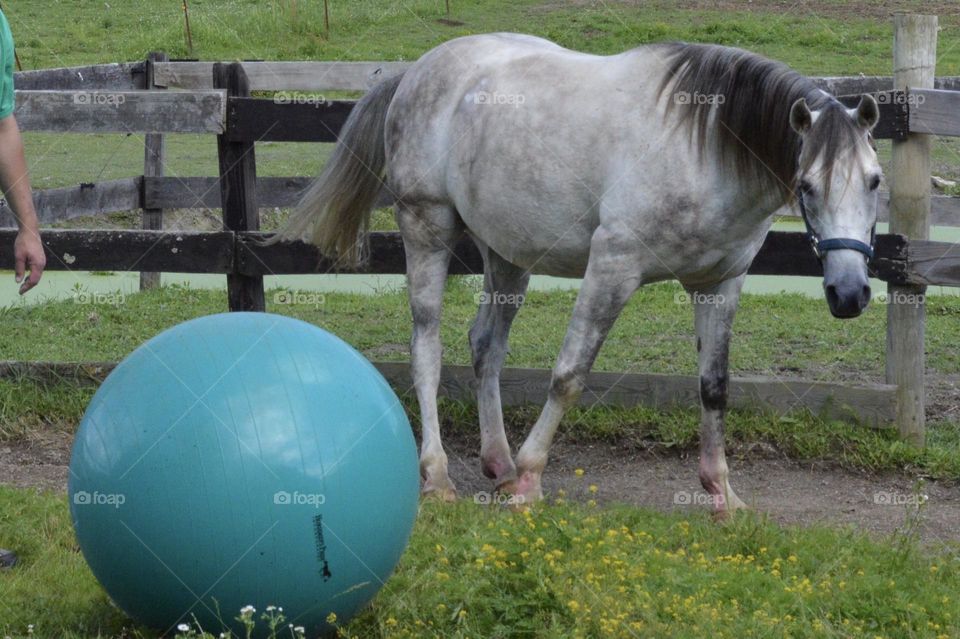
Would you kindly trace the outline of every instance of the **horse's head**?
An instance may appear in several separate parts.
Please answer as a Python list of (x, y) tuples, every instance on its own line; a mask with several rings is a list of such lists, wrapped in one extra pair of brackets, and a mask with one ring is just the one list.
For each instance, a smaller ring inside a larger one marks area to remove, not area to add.
[(796, 177), (796, 195), (813, 248), (823, 266), (825, 295), (831, 312), (837, 318), (856, 317), (867, 307), (871, 296), (867, 265), (873, 253), (878, 191), (882, 175), (870, 133), (879, 120), (879, 108), (873, 97), (864, 95), (855, 109), (849, 109), (832, 99), (818, 110), (811, 110), (804, 99), (797, 100), (791, 107), (790, 123), (802, 141)]

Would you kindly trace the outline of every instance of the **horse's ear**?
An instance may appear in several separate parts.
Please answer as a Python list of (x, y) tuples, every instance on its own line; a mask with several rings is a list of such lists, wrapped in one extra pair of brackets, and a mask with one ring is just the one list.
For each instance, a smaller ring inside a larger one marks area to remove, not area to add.
[(803, 135), (807, 133), (813, 123), (813, 116), (804, 98), (800, 98), (793, 103), (790, 113), (790, 125), (798, 134)]
[(880, 112), (877, 102), (874, 97), (868, 94), (863, 94), (856, 110), (856, 114), (857, 122), (859, 126), (868, 130), (872, 130), (878, 122), (880, 117)]

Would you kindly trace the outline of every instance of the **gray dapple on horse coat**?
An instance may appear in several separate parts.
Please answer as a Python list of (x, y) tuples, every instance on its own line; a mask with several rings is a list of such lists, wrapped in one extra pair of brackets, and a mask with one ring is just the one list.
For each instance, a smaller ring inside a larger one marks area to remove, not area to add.
[[(348, 265), (364, 258), (362, 236), (381, 186), (392, 195), (405, 248), (413, 331), (411, 351), (415, 387), (421, 410), (423, 492), (450, 499), (455, 495), (440, 437), (436, 403), (441, 359), (439, 332), (442, 295), (453, 246), (464, 233), (472, 237), (483, 255), (485, 300), (469, 333), (477, 377), (484, 474), (519, 500), (538, 499), (549, 447), (562, 415), (577, 399), (604, 338), (632, 293), (643, 283), (676, 278), (689, 290), (694, 301), (702, 403), (700, 479), (720, 513), (743, 505), (729, 485), (723, 443), (730, 330), (745, 273), (769, 229), (773, 214), (799, 197), (823, 261), (825, 292), (831, 313), (839, 317), (857, 316), (870, 300), (867, 269), (880, 173), (869, 133), (880, 115), (875, 101), (866, 95), (852, 111), (783, 65), (735, 48), (675, 43), (644, 46), (611, 57), (578, 53), (538, 38), (514, 34), (494, 34), (453, 39), (427, 53), (401, 76), (383, 81), (359, 101), (344, 128), (333, 156), (277, 240), (304, 239)], [(532, 273), (584, 278), (554, 371), (547, 402), (514, 461), (504, 432), (498, 386), (509, 330)]]

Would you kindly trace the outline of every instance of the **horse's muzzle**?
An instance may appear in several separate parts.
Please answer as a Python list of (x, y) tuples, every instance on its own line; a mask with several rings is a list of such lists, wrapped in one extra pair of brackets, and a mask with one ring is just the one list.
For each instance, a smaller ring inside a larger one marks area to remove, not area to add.
[(869, 284), (856, 287), (848, 287), (842, 289), (835, 285), (828, 285), (824, 287), (829, 308), (832, 315), (837, 318), (853, 318), (859, 316), (868, 305), (871, 298), (871, 290)]
[(824, 292), (831, 314), (837, 318), (851, 318), (859, 316), (868, 305), (871, 298), (871, 291), (865, 262), (861, 254), (849, 250), (828, 252), (824, 260)]

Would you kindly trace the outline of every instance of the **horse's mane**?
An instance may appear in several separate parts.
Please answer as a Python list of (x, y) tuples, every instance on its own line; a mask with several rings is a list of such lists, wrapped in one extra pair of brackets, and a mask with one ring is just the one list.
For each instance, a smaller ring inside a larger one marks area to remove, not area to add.
[[(828, 172), (843, 154), (855, 147), (858, 137), (856, 126), (841, 103), (821, 90), (809, 79), (783, 64), (740, 49), (715, 45), (667, 43), (660, 46), (666, 53), (666, 70), (660, 89), (660, 95), (669, 90), (667, 113), (679, 113), (679, 123), (687, 125), (700, 152), (711, 138), (720, 146), (720, 160), (729, 164), (740, 177), (758, 179), (784, 191), (786, 197), (791, 197), (798, 168), (797, 161), (800, 149), (800, 137), (790, 127), (789, 118), (792, 105), (798, 98), (805, 98), (811, 110), (822, 110), (817, 125), (811, 129), (807, 143), (816, 152), (805, 154), (804, 172), (821, 156)], [(697, 96), (724, 96), (713, 105), (693, 99)], [(689, 97), (685, 103), (674, 98), (682, 93)], [(712, 126), (716, 136), (708, 135)], [(830, 174), (824, 176), (829, 186)]]

